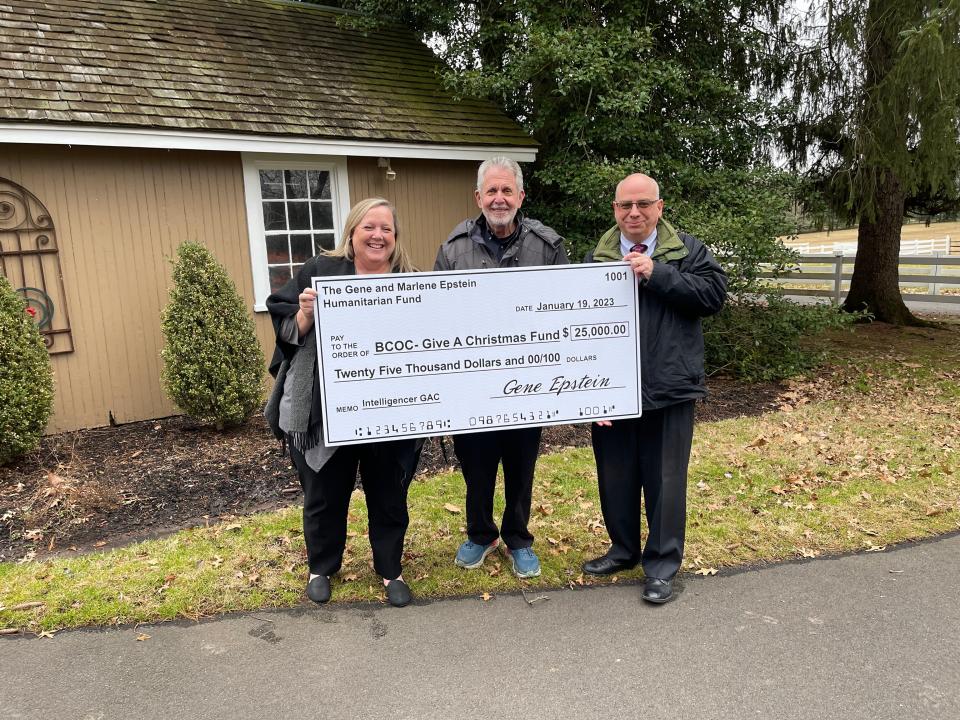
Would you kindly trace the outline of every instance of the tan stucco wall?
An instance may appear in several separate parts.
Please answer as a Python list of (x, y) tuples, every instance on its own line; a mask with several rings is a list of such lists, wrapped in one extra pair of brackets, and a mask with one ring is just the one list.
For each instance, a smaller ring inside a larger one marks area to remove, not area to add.
[[(120, 423), (175, 414), (160, 385), (160, 312), (167, 299), (171, 270), (169, 259), (183, 240), (201, 241), (224, 264), (252, 311), (253, 288), (240, 155), (235, 153), (0, 145), (0, 176), (22, 185), (45, 203), (56, 227), (75, 352), (51, 356), (57, 387), (54, 413), (48, 433), (107, 424), (110, 413)], [(397, 204), (404, 236), (421, 268), (431, 269), (437, 246), (457, 222), (477, 211), (472, 196), (477, 163), (468, 162), (393, 160), (397, 178), (389, 183), (374, 159), (351, 158), (347, 164), (351, 201), (372, 195), (384, 196)], [(272, 350), (272, 334), (267, 313), (256, 313), (256, 325), (268, 359)]]

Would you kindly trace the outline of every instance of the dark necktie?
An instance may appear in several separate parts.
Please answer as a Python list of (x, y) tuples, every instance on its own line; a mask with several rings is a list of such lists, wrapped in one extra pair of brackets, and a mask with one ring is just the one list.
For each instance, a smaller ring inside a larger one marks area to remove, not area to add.
[(645, 253), (647, 249), (647, 245), (643, 243), (636, 243), (631, 248), (631, 252)]

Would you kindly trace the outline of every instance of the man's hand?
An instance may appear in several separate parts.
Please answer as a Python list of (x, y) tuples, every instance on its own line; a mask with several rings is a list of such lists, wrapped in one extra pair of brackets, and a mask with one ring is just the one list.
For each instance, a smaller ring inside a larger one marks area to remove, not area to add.
[(623, 259), (631, 264), (632, 269), (636, 276), (645, 280), (649, 280), (651, 276), (653, 268), (653, 260), (647, 255), (636, 252), (629, 252)]
[(608, 427), (612, 426), (612, 421), (604, 420), (597, 420), (599, 421), (595, 421), (596, 425), (602, 427)]

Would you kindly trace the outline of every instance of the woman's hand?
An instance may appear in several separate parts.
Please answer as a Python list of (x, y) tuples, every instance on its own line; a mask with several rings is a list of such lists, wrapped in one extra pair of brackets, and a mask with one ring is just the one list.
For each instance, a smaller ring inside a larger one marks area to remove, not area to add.
[(316, 291), (311, 288), (305, 288), (300, 294), (298, 299), (299, 307), (296, 317), (299, 333), (301, 337), (307, 334), (314, 324), (314, 311), (317, 295)]

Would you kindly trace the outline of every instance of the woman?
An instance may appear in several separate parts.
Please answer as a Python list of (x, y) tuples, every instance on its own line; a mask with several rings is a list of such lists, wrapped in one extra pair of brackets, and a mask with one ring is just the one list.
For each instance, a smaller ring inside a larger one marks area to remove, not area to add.
[(276, 334), (276, 349), (270, 370), (277, 380), (265, 412), (271, 428), (289, 447), (304, 493), (303, 524), (310, 573), (305, 593), (313, 602), (324, 603), (330, 599), (330, 577), (340, 569), (346, 540), (348, 506), (359, 466), (369, 517), (369, 534), (375, 570), (383, 579), (388, 601), (399, 608), (408, 604), (412, 595), (400, 572), (404, 537), (408, 524), (406, 494), (416, 466), (422, 441), (406, 440), (337, 447), (325, 447), (322, 437), (322, 419), (314, 319), (316, 293), (311, 286), (311, 277), (398, 272), (415, 270), (400, 242), (395, 209), (385, 199), (373, 198), (357, 202), (347, 217), (343, 235), (335, 251), (324, 251), (303, 265), (293, 279), (266, 300)]

